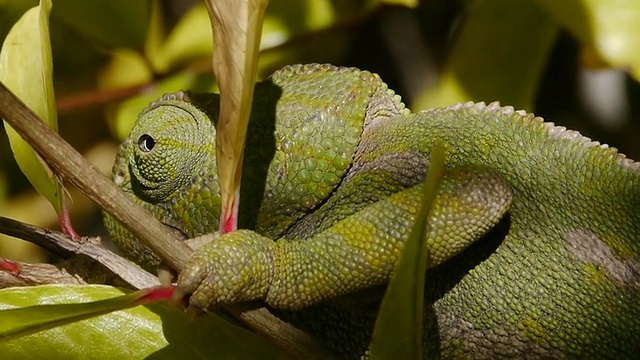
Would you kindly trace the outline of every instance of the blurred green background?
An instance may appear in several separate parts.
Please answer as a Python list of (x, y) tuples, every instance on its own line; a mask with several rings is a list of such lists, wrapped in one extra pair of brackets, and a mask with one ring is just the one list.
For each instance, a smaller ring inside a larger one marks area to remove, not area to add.
[[(271, 0), (266, 14), (262, 40), (259, 77), (263, 78), (284, 65), (296, 63), (327, 62), (377, 72), (413, 111), (463, 101), (496, 101), (535, 113), (554, 123), (578, 130), (584, 135), (615, 147), (631, 158), (640, 159), (640, 85), (640, 2), (633, 0), (386, 0)], [(185, 89), (214, 92), (215, 86), (210, 69), (212, 47), (209, 20), (203, 3), (195, 0), (53, 0), (51, 19), (51, 37), (54, 66), (54, 80), (61, 135), (102, 171), (109, 175), (118, 144), (127, 134), (141, 109), (164, 93)], [(57, 228), (57, 217), (51, 205), (34, 191), (15, 163), (4, 132), (0, 130), (0, 215), (49, 228)], [(103, 235), (100, 213), (96, 206), (71, 187), (71, 219), (80, 235)], [(0, 256), (22, 261), (48, 261), (48, 254), (30, 244), (0, 235)], [(4, 39), (11, 27), (27, 9), (38, 3), (31, 0), (0, 0), (0, 39)]]

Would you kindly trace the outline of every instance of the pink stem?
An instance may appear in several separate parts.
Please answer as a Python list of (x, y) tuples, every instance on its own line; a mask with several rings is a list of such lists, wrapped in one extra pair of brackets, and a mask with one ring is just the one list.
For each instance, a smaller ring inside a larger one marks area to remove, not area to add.
[(227, 206), (222, 207), (221, 220), (221, 234), (237, 230), (237, 226), (239, 203), (239, 186), (235, 194), (232, 206), (231, 207), (230, 212), (227, 212)]
[(1, 257), (0, 258), (0, 271), (4, 271), (10, 273), (10, 274), (15, 276), (19, 274), (20, 272), (20, 268), (19, 264), (13, 261), (5, 259)]
[(67, 204), (67, 194), (65, 191), (61, 191), (61, 195), (62, 199), (61, 204), (60, 213), (58, 214), (60, 227), (63, 233), (71, 237), (72, 238), (77, 240), (81, 238), (72, 227), (71, 221)]

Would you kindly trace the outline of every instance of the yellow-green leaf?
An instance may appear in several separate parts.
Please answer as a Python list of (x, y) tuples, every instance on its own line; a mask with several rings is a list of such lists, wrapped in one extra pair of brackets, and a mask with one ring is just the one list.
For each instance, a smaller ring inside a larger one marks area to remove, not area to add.
[[(212, 313), (189, 321), (182, 310), (160, 303), (156, 303), (112, 312), (96, 317), (68, 324), (0, 343), (0, 354), (3, 359), (135, 359), (155, 358), (174, 359), (234, 358), (263, 359), (286, 358), (282, 352), (259, 336), (235, 325)], [(63, 285), (42, 285), (44, 286), (7, 288), (0, 290), (0, 309), (10, 309), (52, 304), (49, 313), (41, 314), (26, 309), (26, 321), (32, 322), (40, 317), (55, 317), (74, 313), (79, 314), (90, 308), (113, 305), (132, 304), (129, 297), (136, 298), (137, 294), (122, 295), (127, 293), (114, 287), (98, 285), (75, 286)], [(4, 310), (0, 310), (0, 327), (9, 321), (2, 318)]]
[(98, 84), (101, 89), (116, 89), (145, 84), (150, 82), (153, 78), (153, 74), (147, 63), (141, 54), (132, 50), (122, 48), (112, 51), (110, 61), (100, 72), (98, 78)]
[(377, 2), (386, 4), (395, 5), (400, 5), (413, 8), (418, 6), (418, 1), (416, 0), (377, 0)]
[(640, 2), (636, 0), (535, 0), (539, 5), (546, 10), (556, 21), (567, 29), (586, 46), (591, 47), (607, 62), (614, 67), (628, 69), (634, 78), (640, 81)]
[(158, 288), (154, 289), (146, 289), (107, 299), (80, 303), (40, 304), (29, 306), (0, 310), (0, 343), (5, 342), (41, 331), (87, 319), (115, 311), (129, 308), (150, 302), (165, 300), (170, 300), (173, 292), (173, 288)]
[(5, 37), (8, 33), (11, 28), (20, 17), (29, 9), (37, 5), (39, 1), (35, 0), (22, 0), (18, 1), (14, 0), (0, 0), (0, 41), (4, 40)]
[(539, 81), (558, 32), (558, 25), (538, 5), (529, 0), (493, 0), (489, 1), (478, 0), (467, 2), (467, 8), (454, 37), (446, 66), (436, 87), (426, 89), (420, 93), (412, 106), (414, 110), (448, 105), (469, 100), (490, 102), (497, 101), (522, 109), (531, 110)]
[(445, 165), (444, 145), (438, 142), (432, 149), (422, 202), (414, 224), (391, 279), (387, 287), (376, 322), (370, 350), (371, 359), (423, 359), (422, 342), (425, 276), (428, 263), (428, 247), (426, 239), (429, 212), (435, 199), (438, 187), (443, 176)]
[(220, 114), (216, 132), (217, 160), (222, 199), (220, 229), (222, 233), (235, 230), (237, 226), (237, 215), (242, 164), (246, 131), (251, 109), (254, 85), (256, 78), (261, 31), (267, 0), (205, 0), (211, 21), (215, 48), (213, 56), (213, 68), (220, 91)]
[[(57, 132), (57, 118), (52, 80), (52, 61), (49, 34), (49, 14), (51, 10), (51, 0), (42, 0), (40, 5), (27, 11), (11, 30), (5, 39), (0, 55), (0, 80), (26, 104), (34, 112), (53, 129)], [(5, 126), (14, 156), (20, 168), (35, 188), (52, 203), (57, 212), (61, 212), (63, 191), (61, 184), (45, 163), (40, 159), (32, 148), (5, 122)]]
[(183, 16), (171, 32), (164, 43), (160, 46), (157, 52), (150, 60), (154, 65), (155, 70), (161, 74), (189, 59), (207, 56), (211, 56), (212, 52), (212, 35), (210, 31), (210, 21), (204, 4), (197, 4), (188, 12)]

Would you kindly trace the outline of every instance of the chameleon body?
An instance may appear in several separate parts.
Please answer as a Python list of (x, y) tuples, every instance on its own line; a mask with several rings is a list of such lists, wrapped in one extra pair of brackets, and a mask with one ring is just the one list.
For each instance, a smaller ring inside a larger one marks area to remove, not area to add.
[[(247, 140), (240, 209), (240, 230), (220, 237), (198, 249), (178, 278), (178, 285), (190, 294), (191, 306), (204, 307), (249, 300), (262, 300), (321, 339), (341, 357), (358, 357), (366, 353), (381, 292), (391, 273), (417, 213), (430, 150), (438, 140), (445, 144), (447, 170), (429, 218), (430, 265), (425, 300), (425, 353), (438, 353), (446, 358), (633, 358), (640, 349), (640, 165), (614, 150), (529, 114), (496, 104), (462, 104), (412, 114), (374, 73), (325, 65), (295, 65), (281, 70), (257, 85)], [(190, 238), (217, 231), (220, 201), (215, 168), (215, 124), (218, 110), (217, 95), (180, 93), (164, 97), (145, 110), (119, 152), (114, 169), (114, 181), (162, 221)], [(112, 238), (124, 253), (149, 268), (157, 264), (157, 258), (108, 215), (104, 217)]]

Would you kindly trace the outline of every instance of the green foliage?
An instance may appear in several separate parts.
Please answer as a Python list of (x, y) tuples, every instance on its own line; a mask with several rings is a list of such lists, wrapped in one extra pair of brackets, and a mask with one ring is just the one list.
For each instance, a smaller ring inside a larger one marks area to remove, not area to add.
[[(12, 340), (35, 333), (108, 313), (129, 308), (146, 303), (170, 299), (173, 292), (172, 288), (147, 289), (108, 299), (85, 303), (73, 304), (64, 303), (56, 304), (48, 304), (47, 302), (51, 297), (51, 287), (42, 286), (29, 288), (30, 296), (26, 300), (31, 301), (39, 295), (39, 304), (25, 307), (0, 310), (0, 343)], [(79, 288), (86, 295), (97, 295), (87, 292), (94, 288), (102, 289), (102, 287), (88, 286)], [(58, 300), (71, 300), (71, 296), (67, 299), (63, 299), (68, 293), (56, 294)], [(8, 300), (11, 301), (10, 295), (15, 295), (14, 291), (19, 289), (15, 287), (4, 291), (10, 293)], [(53, 286), (59, 290), (61, 288)]]
[(425, 189), (420, 208), (408, 239), (394, 273), (389, 283), (377, 318), (370, 350), (371, 359), (388, 359), (396, 357), (403, 359), (421, 359), (423, 355), (422, 344), (424, 291), (425, 275), (428, 264), (428, 250), (426, 239), (429, 229), (427, 225), (428, 216), (437, 193), (438, 186), (443, 175), (445, 166), (445, 160), (444, 147), (442, 143), (438, 143), (430, 154), (429, 171), (425, 184)]
[(543, 0), (512, 1), (508, 0), (473, 0), (468, 2), (464, 16), (455, 33), (439, 84), (434, 87), (424, 89), (415, 102), (413, 108), (420, 109), (473, 100), (493, 101), (497, 100), (515, 107), (532, 111), (539, 83), (559, 31), (566, 28), (579, 42), (612, 67), (627, 69), (636, 80), (640, 80), (640, 39), (637, 35), (640, 31), (640, 3), (630, 0), (619, 0), (615, 2), (600, 0), (571, 0), (567, 1)]
[[(0, 352), (5, 358), (18, 359), (84, 358), (115, 359), (141, 359), (150, 356), (169, 359), (182, 358), (202, 359), (207, 358), (249, 358), (264, 359), (285, 358), (279, 350), (255, 334), (236, 326), (213, 314), (190, 321), (181, 310), (162, 304), (151, 304), (110, 313), (84, 321), (71, 323), (31, 335), (10, 340), (0, 341)], [(26, 321), (33, 323), (74, 316), (81, 317), (88, 311), (98, 312), (128, 307), (140, 299), (140, 293), (127, 293), (112, 287), (95, 285), (89, 286), (49, 285), (27, 288), (12, 288), (0, 290), (0, 309), (13, 309), (42, 304), (51, 304), (44, 308), (33, 307), (27, 308), (19, 315), (10, 320), (6, 310), (0, 310), (1, 332), (5, 334), (6, 328), (23, 326)], [(251, 344), (251, 348), (245, 348), (245, 344)], [(69, 303), (82, 303), (77, 305)]]
[[(431, 23), (444, 40), (428, 55), (438, 59), (437, 72), (418, 79), (417, 91), (407, 96), (414, 109), (443, 105), (466, 100), (497, 101), (534, 111), (543, 75), (560, 33), (567, 32), (585, 53), (596, 59), (597, 66), (625, 69), (637, 82), (640, 78), (640, 3), (636, 0), (470, 0), (465, 2), (393, 0), (345, 1), (317, 0), (271, 0), (265, 13), (257, 77), (262, 78), (286, 64), (305, 62), (330, 62), (368, 68), (379, 54), (389, 52), (389, 41), (357, 46), (376, 32), (383, 32), (386, 13), (398, 9), (389, 5), (415, 7), (410, 16), (420, 25), (416, 42), (411, 43), (405, 33), (389, 33), (393, 43), (416, 49), (430, 41), (427, 28)], [(212, 91), (217, 88), (210, 74), (212, 39), (209, 20), (204, 4), (200, 3), (181, 13), (165, 7), (166, 1), (112, 1), (55, 0), (51, 20), (56, 89), (77, 112), (83, 94), (92, 99), (93, 104), (104, 118), (83, 116), (79, 128), (68, 132), (70, 141), (87, 152), (106, 140), (113, 143), (127, 135), (141, 109), (164, 93), (180, 90)], [(262, 349), (275, 356), (279, 354), (260, 338), (215, 316), (189, 324), (180, 313), (161, 304), (121, 311), (0, 344), (0, 353), (13, 357), (96, 357), (137, 358), (152, 354), (172, 358), (213, 354), (263, 357)], [(55, 122), (50, 56), (47, 52), (48, 41), (41, 32), (42, 42), (29, 43), (33, 48), (10, 60), (0, 60), (1, 81), (24, 84), (29, 87), (23, 96), (42, 118)], [(100, 299), (120, 293), (112, 288), (83, 287), (79, 288), (47, 286), (0, 291), (0, 299), (6, 307)], [(401, 333), (415, 326), (415, 311), (402, 311), (408, 306), (400, 300), (388, 300), (377, 330)], [(0, 0), (0, 40), (30, 7), (38, 4), (32, 0)], [(39, 169), (40, 175), (30, 175), (40, 192), (58, 194), (56, 184), (32, 153), (27, 168)], [(0, 197), (17, 175), (7, 173), (8, 153), (0, 152)], [(41, 15), (17, 25), (17, 35), (43, 30), (48, 26)], [(436, 26), (432, 12), (443, 10), (452, 20)], [(417, 283), (400, 274), (400, 289), (414, 288)], [(37, 76), (42, 68), (45, 74), (42, 80), (17, 81), (17, 75)], [(402, 67), (402, 56), (396, 55), (394, 61), (378, 68)], [(74, 127), (73, 116), (61, 116), (61, 126)], [(388, 319), (407, 315), (407, 322), (391, 326)], [(424, 73), (417, 67), (404, 70), (414, 79)], [(1, 210), (15, 208), (15, 204), (0, 198)], [(105, 129), (108, 125), (112, 134), (97, 134), (94, 129)], [(85, 337), (95, 339), (89, 344), (79, 345)], [(77, 204), (78, 213), (90, 213)], [(393, 348), (382, 344), (383, 354)], [(399, 74), (396, 82), (402, 84), (405, 79)], [(13, 145), (16, 137), (7, 129)], [(112, 162), (113, 154), (107, 154), (108, 162)], [(48, 196), (54, 203), (57, 195)], [(430, 81), (437, 74), (438, 82)]]
[(640, 39), (638, 35), (640, 31), (640, 4), (633, 0), (567, 0), (563, 1), (547, 0), (535, 0), (534, 2), (547, 12), (549, 16), (561, 26), (569, 31), (582, 43), (609, 65), (613, 67), (627, 69), (636, 81), (640, 80)]
[[(0, 80), (26, 104), (33, 111), (54, 130), (58, 128), (55, 106), (53, 86), (53, 68), (50, 42), (49, 37), (49, 14), (51, 10), (51, 0), (43, 0), (41, 5), (28, 10), (9, 32), (0, 51)], [(13, 153), (18, 164), (23, 172), (39, 193), (46, 197), (58, 212), (62, 211), (63, 203), (63, 190), (62, 185), (46, 164), (42, 162), (30, 145), (19, 136), (12, 128), (5, 124)]]
[(423, 109), (447, 105), (472, 99), (491, 101), (497, 100), (518, 108), (532, 110), (534, 98), (541, 75), (558, 33), (558, 26), (536, 5), (529, 1), (494, 0), (490, 1), (474, 1), (475, 5), (470, 5), (464, 21), (460, 24), (445, 67), (438, 86), (426, 89), (413, 104), (416, 109)]
[(0, 39), (4, 39), (8, 33), (11, 28), (26, 11), (31, 8), (38, 5), (38, 0), (23, 0), (19, 1), (13, 0), (0, 0), (0, 9), (3, 9), (0, 12)]

